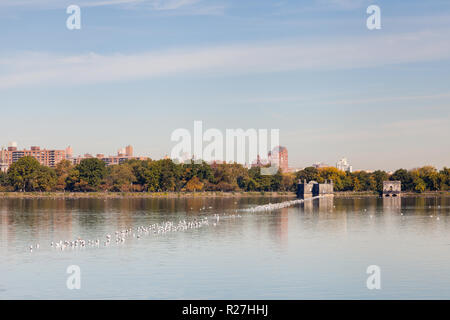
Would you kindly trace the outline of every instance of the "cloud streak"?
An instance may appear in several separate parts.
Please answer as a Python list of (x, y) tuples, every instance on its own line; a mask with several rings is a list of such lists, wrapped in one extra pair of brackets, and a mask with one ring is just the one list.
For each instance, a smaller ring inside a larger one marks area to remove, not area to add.
[[(194, 5), (202, 1), (203, 0), (97, 0), (89, 1), (83, 0), (75, 3), (81, 7), (90, 7), (109, 6), (129, 4), (144, 4), (154, 10), (162, 11), (169, 10), (174, 10)], [(66, 7), (69, 5), (74, 4), (72, 0), (2, 0), (0, 3), (0, 7), (17, 7), (40, 8), (48, 9), (49, 8), (59, 8)]]
[(330, 70), (379, 67), (388, 65), (450, 59), (450, 44), (448, 32), (422, 32), (402, 34), (361, 37), (304, 42), (296, 41), (247, 45), (233, 45), (129, 54), (100, 55), (95, 53), (67, 56), (62, 56), (45, 53), (28, 53), (15, 56), (4, 56), (0, 58), (0, 88), (11, 88), (23, 86), (88, 84), (145, 79), (165, 76), (182, 75), (217, 75), (222, 76), (302, 70)]
[(236, 102), (243, 103), (248, 103), (252, 104), (257, 103), (273, 103), (275, 104), (287, 102), (317, 103), (321, 105), (354, 105), (363, 104), (380, 103), (389, 102), (410, 101), (421, 100), (444, 99), (450, 98), (450, 92), (443, 93), (426, 95), (417, 95), (381, 97), (361, 99), (348, 99), (344, 100), (340, 99), (330, 100), (323, 100), (322, 97), (310, 98), (305, 98), (305, 95), (299, 96), (291, 96), (269, 97), (258, 97), (246, 99), (239, 100)]

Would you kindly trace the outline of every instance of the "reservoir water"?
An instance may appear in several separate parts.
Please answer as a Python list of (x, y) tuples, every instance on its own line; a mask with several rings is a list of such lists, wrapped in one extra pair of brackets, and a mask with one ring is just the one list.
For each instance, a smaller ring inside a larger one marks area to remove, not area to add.
[[(450, 299), (450, 197), (409, 197), (385, 199), (371, 197), (361, 198), (328, 198), (311, 200), (285, 208), (251, 212), (246, 209), (270, 203), (283, 202), (287, 199), (262, 197), (244, 198), (98, 199), (0, 199), (0, 299)], [(368, 277), (367, 268), (374, 265), (379, 267), (381, 288), (369, 290), (366, 284)], [(66, 283), (71, 274), (67, 274), (67, 268), (73, 265), (80, 267), (80, 289), (69, 290)], [(60, 241), (74, 241), (83, 238), (87, 244), (59, 246)], [(111, 241), (105, 246), (106, 235), (111, 235)], [(163, 225), (166, 232), (157, 232)]]

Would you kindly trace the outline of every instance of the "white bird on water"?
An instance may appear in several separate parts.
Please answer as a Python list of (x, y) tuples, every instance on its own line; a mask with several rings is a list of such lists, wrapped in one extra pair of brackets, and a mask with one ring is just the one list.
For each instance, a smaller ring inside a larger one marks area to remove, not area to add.
[(284, 208), (297, 204), (303, 203), (308, 200), (319, 199), (317, 198), (321, 198), (324, 196), (316, 196), (318, 197), (314, 197), (307, 199), (299, 199), (287, 201), (279, 203), (273, 203), (275, 204), (270, 203), (246, 209), (242, 210), (248, 212), (249, 212), (270, 211)]

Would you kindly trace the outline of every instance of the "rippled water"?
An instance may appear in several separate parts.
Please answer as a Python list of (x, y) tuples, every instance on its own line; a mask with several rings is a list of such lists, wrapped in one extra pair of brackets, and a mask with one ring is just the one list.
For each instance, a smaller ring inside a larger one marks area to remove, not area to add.
[[(121, 298), (144, 299), (325, 299), (359, 298), (368, 299), (419, 298), (450, 299), (450, 197), (406, 197), (401, 199), (357, 198), (351, 199), (335, 198), (319, 199), (272, 211), (250, 212), (241, 210), (263, 204), (286, 201), (284, 199), (258, 198), (121, 199), (37, 200), (0, 199), (0, 299), (117, 299)], [(201, 217), (208, 217), (209, 224), (202, 227), (161, 234), (149, 233), (138, 239), (130, 234), (123, 243), (103, 246), (106, 234), (111, 234), (114, 240), (116, 231), (143, 226), (170, 221), (199, 221)], [(50, 242), (78, 239), (101, 239), (101, 245), (82, 248), (51, 248)], [(368, 290), (366, 285), (368, 265), (378, 265), (381, 269), (381, 290)], [(69, 265), (78, 265), (81, 270), (81, 290), (68, 290), (66, 284), (68, 276), (66, 270)], [(41, 247), (30, 252), (29, 247), (38, 243)], [(215, 214), (220, 214), (220, 221), (216, 221)]]

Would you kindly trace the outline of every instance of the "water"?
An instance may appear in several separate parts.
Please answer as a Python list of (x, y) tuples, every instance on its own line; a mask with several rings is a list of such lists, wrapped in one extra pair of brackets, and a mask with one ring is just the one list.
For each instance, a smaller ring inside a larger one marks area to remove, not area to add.
[[(333, 198), (319, 199), (281, 209), (250, 212), (243, 210), (265, 204), (286, 201), (285, 199), (258, 198), (123, 199), (106, 200), (100, 199), (57, 200), (47, 199), (0, 199), (0, 299), (278, 299), (414, 299), (418, 298), (450, 299), (450, 197), (413, 197), (400, 199), (358, 198), (353, 199)], [(124, 243), (77, 248), (55, 249), (50, 246), (51, 241), (99, 238), (103, 242), (110, 233), (115, 240), (115, 231), (158, 223), (199, 220), (208, 216), (209, 224), (201, 227), (161, 234), (145, 234), (139, 239), (129, 235)], [(381, 269), (381, 290), (368, 290), (366, 286), (367, 275), (366, 270), (369, 265), (378, 265)], [(66, 270), (69, 265), (78, 265), (81, 270), (81, 290), (68, 290), (66, 284), (68, 276)], [(38, 243), (41, 247), (30, 252), (29, 247)], [(216, 221), (215, 214), (220, 214), (220, 221)]]

